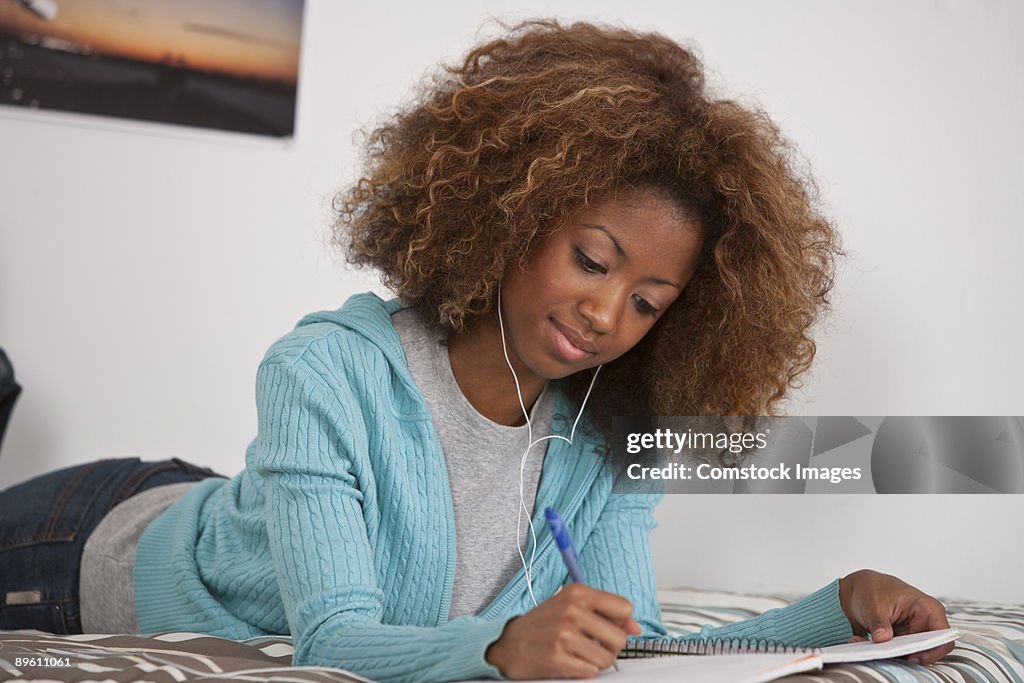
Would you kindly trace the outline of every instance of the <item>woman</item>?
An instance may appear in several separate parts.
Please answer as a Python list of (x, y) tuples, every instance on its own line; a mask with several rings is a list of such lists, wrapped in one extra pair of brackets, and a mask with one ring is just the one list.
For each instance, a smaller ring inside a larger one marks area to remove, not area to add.
[[(629, 636), (662, 636), (648, 542), (656, 496), (611, 493), (615, 472), (608, 454), (611, 415), (771, 414), (814, 357), (810, 328), (827, 302), (838, 243), (829, 223), (813, 212), (806, 184), (790, 168), (786, 144), (765, 116), (707, 96), (698, 60), (665, 37), (575, 23), (527, 22), (500, 39), (479, 46), (369, 139), (366, 176), (338, 198), (335, 236), (353, 263), (376, 267), (399, 298), (355, 295), (338, 310), (311, 314), (269, 349), (257, 373), (258, 430), (241, 473), (229, 481), (178, 461), (169, 474), (157, 464), (105, 460), (38, 478), (1, 494), (0, 565), (15, 606), (0, 607), (0, 627), (13, 628), (17, 607), (42, 608), (55, 582), (37, 580), (40, 552), (54, 552), (53, 529), (67, 527), (66, 558), (64, 612), (82, 610), (55, 626), (91, 630), (192, 630), (234, 638), (289, 632), (295, 639), (294, 663), (339, 666), (378, 680), (442, 681), (476, 677), (590, 677), (611, 664)], [(942, 604), (893, 577), (861, 570), (785, 608), (687, 638), (736, 637), (819, 647), (870, 634), (875, 638), (947, 626)], [(571, 584), (541, 520), (548, 505), (561, 511), (576, 539), (589, 585)], [(537, 530), (516, 527), (513, 547), (511, 516), (525, 511)], [(17, 515), (20, 499), (54, 512)], [(917, 656), (927, 664), (952, 649), (946, 646)], [(72, 519), (56, 512), (87, 498)], [(6, 578), (17, 565), (19, 583)]]

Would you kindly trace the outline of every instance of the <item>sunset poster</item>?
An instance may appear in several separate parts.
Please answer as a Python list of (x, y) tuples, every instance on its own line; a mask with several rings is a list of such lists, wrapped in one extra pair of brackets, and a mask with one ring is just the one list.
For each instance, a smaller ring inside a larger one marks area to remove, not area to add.
[(291, 137), (294, 133), (304, 0), (0, 0), (0, 106), (75, 112), (277, 137)]

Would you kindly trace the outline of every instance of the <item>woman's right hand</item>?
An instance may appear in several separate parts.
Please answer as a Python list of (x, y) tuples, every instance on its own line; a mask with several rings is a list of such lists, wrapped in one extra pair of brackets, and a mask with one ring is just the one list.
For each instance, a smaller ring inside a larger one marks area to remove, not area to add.
[(628, 635), (640, 635), (642, 628), (632, 617), (632, 604), (622, 596), (574, 583), (563, 587), (559, 592), (527, 613), (511, 620), (506, 624), (501, 637), (487, 648), (485, 659), (508, 679), (569, 678), (590, 678), (613, 664), (619, 651), (626, 645)]

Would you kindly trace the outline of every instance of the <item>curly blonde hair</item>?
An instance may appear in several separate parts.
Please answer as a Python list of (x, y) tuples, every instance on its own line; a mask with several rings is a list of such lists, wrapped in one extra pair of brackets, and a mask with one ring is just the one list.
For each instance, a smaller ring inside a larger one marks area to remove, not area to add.
[[(772, 415), (812, 362), (816, 348), (809, 332), (827, 306), (840, 244), (835, 230), (814, 208), (814, 183), (794, 170), (792, 148), (765, 114), (707, 94), (700, 59), (664, 35), (589, 24), (532, 19), (510, 29), (505, 36), (474, 47), (459, 66), (446, 66), (422, 87), (415, 100), (367, 136), (364, 178), (336, 195), (333, 241), (344, 250), (350, 263), (378, 268), (385, 284), (429, 321), (459, 334), (471, 320), (492, 311), (497, 286), (508, 267), (524, 266), (539, 237), (556, 230), (572, 211), (623, 189), (647, 189), (671, 198), (684, 213), (699, 216), (705, 242), (698, 270), (681, 295), (639, 344), (603, 369), (600, 384), (615, 390), (594, 392), (589, 404), (595, 427), (608, 436), (611, 415)], [(561, 381), (578, 406), (591, 373), (578, 373)]]

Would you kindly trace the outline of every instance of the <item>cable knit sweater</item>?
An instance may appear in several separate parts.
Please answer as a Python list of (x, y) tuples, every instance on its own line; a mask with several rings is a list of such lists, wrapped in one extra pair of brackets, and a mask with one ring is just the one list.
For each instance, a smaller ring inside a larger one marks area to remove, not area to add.
[[(448, 619), (456, 557), (453, 510), (445, 463), (426, 403), (410, 375), (390, 315), (400, 304), (363, 293), (352, 297), (340, 310), (311, 314), (269, 349), (257, 372), (258, 433), (246, 452), (246, 468), (232, 480), (203, 480), (149, 525), (139, 542), (134, 573), (136, 606), (141, 633), (183, 629), (239, 639), (268, 634), (292, 634), (295, 646), (293, 664), (340, 667), (382, 681), (445, 681), (502, 675), (483, 658), (488, 646), (500, 637), (507, 621), (533, 608), (521, 570), (480, 614)], [(646, 636), (663, 636), (648, 542), (657, 495), (612, 494), (613, 471), (579, 430), (573, 444), (551, 440), (533, 508), (538, 537), (533, 586), (538, 600), (549, 598), (568, 577), (542, 517), (548, 505), (558, 508), (574, 533), (584, 571), (592, 586), (628, 597)], [(804, 599), (754, 619), (688, 636), (764, 639), (795, 645), (820, 646), (847, 641), (852, 631), (839, 605), (837, 580)], [(562, 391), (556, 393), (553, 433), (569, 434), (572, 411)]]

